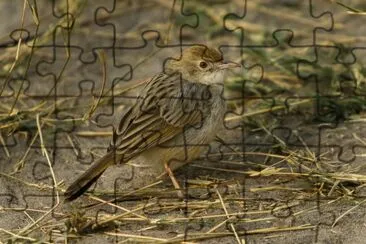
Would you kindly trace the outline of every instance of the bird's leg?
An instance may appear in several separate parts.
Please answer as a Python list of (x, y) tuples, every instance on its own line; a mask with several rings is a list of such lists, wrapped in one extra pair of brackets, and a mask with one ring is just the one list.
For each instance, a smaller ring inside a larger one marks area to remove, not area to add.
[(164, 163), (165, 170), (168, 175), (170, 178), (174, 187), (177, 191), (178, 196), (180, 199), (184, 199), (184, 194), (181, 187), (180, 186), (171, 169), (170, 168), (169, 163)]

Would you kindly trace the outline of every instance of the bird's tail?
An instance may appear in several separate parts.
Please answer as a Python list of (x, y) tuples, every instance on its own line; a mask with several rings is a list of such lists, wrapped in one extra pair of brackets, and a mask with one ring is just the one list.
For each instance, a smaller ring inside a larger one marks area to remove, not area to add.
[(68, 187), (64, 194), (65, 198), (65, 201), (71, 201), (77, 198), (85, 192), (102, 174), (110, 165), (114, 164), (114, 153), (115, 152), (111, 151), (98, 160), (85, 172), (76, 180)]

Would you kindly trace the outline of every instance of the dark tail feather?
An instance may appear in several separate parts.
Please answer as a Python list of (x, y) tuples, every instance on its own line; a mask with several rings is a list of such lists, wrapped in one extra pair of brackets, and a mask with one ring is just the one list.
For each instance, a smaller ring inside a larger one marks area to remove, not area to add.
[(110, 165), (114, 164), (114, 155), (113, 151), (111, 151), (97, 161), (85, 172), (75, 181), (68, 187), (64, 194), (65, 198), (65, 201), (71, 201), (77, 198), (85, 192), (103, 173)]

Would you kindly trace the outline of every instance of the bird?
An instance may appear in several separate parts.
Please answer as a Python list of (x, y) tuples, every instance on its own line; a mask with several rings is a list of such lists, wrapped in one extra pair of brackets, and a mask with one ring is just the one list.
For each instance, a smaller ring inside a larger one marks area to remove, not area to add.
[(224, 60), (221, 52), (217, 49), (203, 45), (194, 45), (184, 49), (179, 57), (166, 59), (163, 71), (148, 79), (138, 96), (134, 105), (127, 109), (122, 116), (118, 126), (114, 129), (111, 141), (106, 154), (94, 162), (91, 167), (75, 180), (64, 192), (65, 201), (71, 201), (82, 195), (103, 173), (109, 167), (114, 164), (126, 163), (136, 157), (141, 156), (170, 177), (175, 189), (181, 189), (173, 174), (173, 170), (197, 158), (205, 147), (214, 140), (217, 132), (224, 122), (226, 106), (223, 94), (225, 74), (228, 69), (239, 68), (241, 64)]

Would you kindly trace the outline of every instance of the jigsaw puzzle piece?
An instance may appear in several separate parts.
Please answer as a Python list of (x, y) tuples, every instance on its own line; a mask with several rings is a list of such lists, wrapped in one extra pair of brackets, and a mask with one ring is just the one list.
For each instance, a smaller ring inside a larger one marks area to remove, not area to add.
[[(184, 6), (186, 1), (163, 2), (165, 1), (149, 2), (144, 1), (124, 2), (113, 1), (113, 9), (99, 8), (96, 12), (96, 22), (104, 26), (108, 26), (111, 32), (110, 35), (114, 41), (113, 46), (115, 50), (127, 48), (144, 48), (146, 44), (146, 40), (157, 39), (158, 46), (166, 46), (167, 44), (175, 46), (181, 46), (181, 36), (183, 28), (195, 28), (198, 20), (196, 15), (192, 13), (185, 13)], [(151, 18), (146, 18), (144, 10), (149, 9), (149, 14)], [(121, 17), (117, 20), (114, 16)], [(150, 21), (153, 17), (154, 21)], [(115, 57), (119, 56), (116, 53)], [(118, 67), (118, 62), (115, 63)]]
[[(226, 21), (225, 25), (228, 30), (232, 30), (238, 28), (242, 28), (245, 37), (243, 45), (248, 46), (272, 46), (277, 44), (273, 34), (276, 32), (281, 31), (291, 32), (293, 36), (293, 40), (292, 44), (299, 46), (311, 46), (315, 45), (313, 36), (320, 32), (328, 32), (332, 30), (333, 26), (333, 20), (332, 13), (327, 11), (315, 14), (313, 7), (314, 1), (288, 1), (284, 4), (276, 4), (271, 1), (245, 1), (239, 2), (245, 5), (244, 10), (244, 14), (240, 16), (236, 14), (231, 15)], [(309, 35), (309, 33), (313, 33), (313, 35)]]
[[(193, 28), (188, 28), (184, 25), (181, 29), (181, 42), (185, 45), (190, 45), (200, 43), (219, 46), (240, 46), (243, 37), (241, 21), (234, 21), (233, 19), (243, 17), (245, 10), (245, 1), (234, 1), (229, 4), (226, 2), (215, 1), (205, 2), (199, 2), (192, 0), (184, 0), (181, 11), (183, 15), (190, 14), (196, 17), (197, 21), (195, 25), (189, 27), (195, 27)], [(203, 36), (202, 33), (206, 33)]]
[[(239, 233), (243, 231), (248, 234), (245, 239), (251, 243), (260, 238), (256, 235), (249, 235), (249, 233), (262, 233), (260, 240), (268, 239), (274, 242), (288, 242), (287, 235), (273, 235), (273, 231), (285, 231), (291, 230), (296, 232), (296, 235), (307, 242), (313, 242), (328, 237), (321, 231), (330, 231), (327, 228), (331, 227), (335, 220), (336, 212), (332, 209), (333, 205), (325, 197), (321, 197), (318, 193), (318, 198), (314, 197), (313, 189), (314, 185), (306, 178), (301, 178), (282, 175), (278, 177), (276, 173), (272, 174), (268, 172), (267, 176), (264, 171), (262, 176), (251, 175), (246, 178), (244, 195), (246, 200), (244, 201), (245, 210), (242, 215), (235, 224), (236, 231)], [(293, 236), (290, 241), (294, 240)]]
[(313, 11), (316, 16), (322, 13), (331, 13), (334, 23), (333, 27), (331, 31), (318, 33), (315, 38), (317, 45), (333, 45), (348, 48), (364, 47), (364, 42), (359, 35), (358, 28), (348, 28), (351, 26), (359, 26), (363, 24), (364, 19), (361, 13), (364, 8), (362, 1), (350, 1), (345, 3), (339, 2), (328, 2), (312, 1)]
[(348, 85), (353, 92), (354, 97), (359, 98), (361, 98), (366, 95), (366, 81), (365, 77), (366, 75), (363, 68), (366, 62), (364, 58), (366, 56), (366, 52), (365, 48), (360, 47), (362, 48), (352, 48), (350, 52), (351, 52), (353, 59), (354, 60), (350, 60), (347, 64), (349, 70), (348, 75), (343, 78), (345, 84), (344, 86)]
[[(30, 225), (29, 219), (40, 219), (45, 212), (49, 211), (49, 207), (56, 204), (55, 199), (56, 197), (51, 170), (46, 158), (41, 155), (41, 150), (28, 144), (24, 138), (17, 138), (18, 142), (16, 146), (9, 149), (9, 158), (2, 160), (1, 167), (0, 183), (1, 187), (0, 208), (5, 211), (2, 215), (1, 221), (2, 226), (8, 226), (18, 230)], [(18, 221), (9, 221), (12, 216), (16, 216)], [(56, 179), (59, 180), (60, 175), (56, 172)], [(53, 159), (53, 155), (49, 154), (51, 162)], [(53, 212), (50, 212), (50, 216), (54, 217)], [(15, 134), (14, 137), (19, 137), (19, 134)], [(17, 223), (14, 227), (12, 223)], [(7, 225), (4, 221), (8, 221)], [(19, 167), (15, 169), (16, 165)]]
[(363, 105), (365, 101), (362, 95), (363, 91), (363, 86), (364, 80), (362, 72), (362, 58), (358, 63), (355, 54), (356, 50), (349, 50), (347, 53), (342, 51), (340, 47), (332, 46), (316, 46), (317, 57), (311, 61), (303, 60), (298, 63), (298, 72), (299, 76), (305, 79), (306, 83), (304, 90), (308, 91), (309, 97), (313, 96), (314, 100), (314, 106), (317, 116), (317, 120), (324, 122), (336, 123), (348, 118), (353, 114), (359, 114), (363, 109)]
[(340, 52), (340, 48), (333, 46), (316, 46), (314, 48), (316, 52), (316, 57), (310, 57), (307, 59), (300, 60), (296, 63), (298, 63), (298, 71), (297, 69), (298, 76), (306, 81), (304, 89), (307, 91), (309, 97), (313, 97), (317, 96), (321, 97), (334, 96), (339, 96), (341, 91), (340, 86), (340, 81), (341, 75), (345, 72), (347, 67), (344, 67), (344, 64), (339, 60)]
[[(251, 136), (244, 136), (245, 143), (247, 146), (245, 151), (268, 150), (275, 145), (282, 147), (293, 144), (295, 140), (293, 131), (299, 123), (293, 123), (292, 119), (299, 115), (294, 113), (290, 116), (289, 112), (299, 105), (308, 103), (312, 103), (307, 95), (301, 88), (304, 82), (298, 77), (296, 63), (305, 55), (316, 58), (316, 54), (312, 46), (296, 46), (292, 44), (293, 32), (278, 31), (272, 34), (278, 45), (267, 47), (262, 46), (252, 47), (242, 47), (241, 56), (244, 61), (244, 68), (243, 75), (236, 80), (236, 93), (240, 83), (243, 90), (241, 99), (244, 105), (239, 106), (240, 110), (235, 116), (227, 115), (227, 121), (235, 119), (245, 121), (244, 131), (250, 132)], [(247, 75), (252, 71), (256, 71), (256, 75)], [(257, 133), (251, 132), (256, 128)], [(256, 111), (247, 113), (246, 111)], [(301, 120), (297, 120), (301, 125)], [(302, 143), (300, 147), (305, 147)], [(286, 49), (286, 55), (283, 53)], [(226, 49), (230, 50), (230, 46)], [(228, 89), (230, 93), (230, 85)]]
[(139, 93), (149, 79), (155, 75), (164, 71), (164, 67), (167, 60), (172, 57), (179, 56), (181, 49), (180, 47), (161, 47), (157, 46), (157, 40), (151, 41), (144, 40), (146, 41), (146, 45), (142, 47), (130, 48), (121, 48), (114, 51), (113, 57), (119, 65), (116, 65), (109, 66), (109, 80), (113, 82), (109, 87), (109, 91), (107, 99), (110, 106), (98, 108), (95, 113), (95, 121), (102, 127), (112, 126), (113, 122), (117, 122), (116, 117), (120, 118), (120, 113), (128, 107), (135, 103)]
[(321, 133), (321, 144), (320, 146), (321, 150), (321, 154), (329, 160), (335, 160), (335, 170), (339, 170), (341, 172), (362, 172), (364, 171), (362, 163), (366, 147), (364, 131), (361, 123), (353, 122), (355, 123), (344, 123), (336, 125), (322, 126), (320, 131)]

